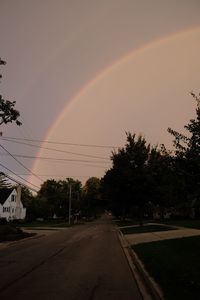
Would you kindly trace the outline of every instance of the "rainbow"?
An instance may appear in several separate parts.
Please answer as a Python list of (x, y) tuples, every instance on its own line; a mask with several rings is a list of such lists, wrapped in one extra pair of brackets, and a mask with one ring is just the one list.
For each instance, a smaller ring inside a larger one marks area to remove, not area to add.
[[(200, 32), (200, 27), (193, 27), (185, 30), (176, 32), (167, 36), (162, 37), (152, 41), (140, 47), (130, 51), (118, 59), (114, 61), (109, 65), (105, 68), (99, 72), (79, 88), (78, 92), (73, 95), (69, 100), (65, 107), (60, 114), (56, 117), (54, 122), (48, 130), (45, 136), (44, 140), (48, 140), (51, 135), (54, 131), (57, 126), (61, 121), (72, 106), (76, 104), (81, 97), (100, 80), (106, 75), (107, 75), (116, 68), (130, 60), (133, 56), (137, 58), (137, 55), (140, 55), (149, 50), (155, 48), (160, 45), (168, 42), (172, 39), (180, 38), (184, 38), (185, 35)], [(32, 167), (32, 171), (36, 170), (37, 158), (33, 163)], [(37, 154), (37, 157), (41, 155), (42, 150), (40, 149)], [(43, 142), (42, 146), (45, 144)]]

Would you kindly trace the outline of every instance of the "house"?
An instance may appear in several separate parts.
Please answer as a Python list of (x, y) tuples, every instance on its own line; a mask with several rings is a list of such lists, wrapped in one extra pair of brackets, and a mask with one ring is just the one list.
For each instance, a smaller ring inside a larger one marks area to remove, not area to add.
[(5, 218), (8, 220), (6, 221), (14, 220), (19, 219), (17, 220), (24, 219), (25, 219), (26, 213), (26, 208), (24, 208), (22, 203), (21, 200), (21, 187), (19, 186), (16, 188), (4, 188), (0, 189), (0, 218)]

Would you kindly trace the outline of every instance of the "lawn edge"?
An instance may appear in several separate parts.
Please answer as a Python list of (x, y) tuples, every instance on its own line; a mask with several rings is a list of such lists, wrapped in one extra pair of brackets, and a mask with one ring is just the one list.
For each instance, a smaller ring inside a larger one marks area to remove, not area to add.
[(35, 235), (23, 238), (18, 240), (10, 241), (5, 241), (0, 243), (0, 250), (4, 249), (11, 246), (15, 246), (14, 245), (22, 243), (28, 240), (34, 239), (38, 239), (45, 236), (44, 234), (38, 234), (36, 233)]
[(142, 296), (143, 300), (164, 300), (164, 297), (162, 292), (159, 286), (154, 280), (148, 273), (145, 268), (143, 264), (125, 237), (119, 229), (117, 229), (119, 241), (120, 241), (122, 248), (126, 257), (131, 270), (136, 281), (138, 287)]

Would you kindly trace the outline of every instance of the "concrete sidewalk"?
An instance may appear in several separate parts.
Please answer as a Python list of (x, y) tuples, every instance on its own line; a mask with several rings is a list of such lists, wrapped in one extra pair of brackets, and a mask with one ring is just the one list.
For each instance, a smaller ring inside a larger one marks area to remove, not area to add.
[(124, 235), (126, 240), (127, 240), (130, 245), (135, 245), (141, 243), (146, 243), (150, 242), (163, 240), (170, 239), (174, 239), (181, 238), (185, 237), (196, 236), (200, 235), (200, 230), (198, 229), (180, 228), (180, 227), (175, 230), (164, 231), (154, 232), (144, 233), (130, 234)]
[[(119, 230), (119, 238), (128, 262), (131, 269), (137, 282), (139, 288), (143, 296), (143, 300), (164, 300), (163, 292), (159, 286), (154, 280), (148, 273), (145, 268), (143, 264), (138, 257), (131, 247), (133, 245), (150, 242), (171, 239), (175, 239), (180, 238), (200, 235), (200, 229), (191, 229), (166, 225), (174, 228), (174, 230), (154, 232), (142, 233), (132, 234), (128, 234), (124, 235)], [(158, 224), (161, 225), (166, 226), (165, 224)], [(131, 226), (125, 226), (128, 227), (133, 227)]]

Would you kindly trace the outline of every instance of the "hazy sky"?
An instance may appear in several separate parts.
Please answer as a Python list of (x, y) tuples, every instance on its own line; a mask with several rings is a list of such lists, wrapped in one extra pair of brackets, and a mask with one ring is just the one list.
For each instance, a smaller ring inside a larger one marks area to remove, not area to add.
[[(125, 132), (142, 133), (151, 144), (164, 143), (170, 148), (172, 139), (167, 132), (168, 126), (180, 130), (194, 116), (195, 104), (189, 94), (191, 90), (200, 92), (200, 62), (199, 58), (200, 48), (200, 23), (199, 18), (200, 0), (104, 0), (15, 0), (0, 0), (0, 57), (7, 61), (7, 65), (1, 68), (3, 75), (1, 86), (1, 93), (4, 97), (17, 102), (17, 107), (21, 113), (23, 125), (19, 128), (11, 124), (3, 128), (3, 135), (18, 138), (58, 141), (70, 143), (121, 146), (125, 145)], [(10, 153), (25, 156), (37, 156), (69, 159), (77, 161), (55, 161), (17, 157), (23, 164), (29, 168), (43, 180), (50, 178), (74, 177), (84, 181), (91, 176), (102, 176), (110, 165), (108, 161), (112, 148), (100, 148), (36, 143), (32, 144), (59, 150), (84, 154), (84, 156), (52, 151), (9, 142), (0, 142)], [(30, 173), (11, 158), (7, 157), (2, 148), (1, 161), (6, 167), (30, 181), (40, 187), (41, 181), (34, 176), (24, 175)], [(92, 155), (100, 158), (88, 157)]]

